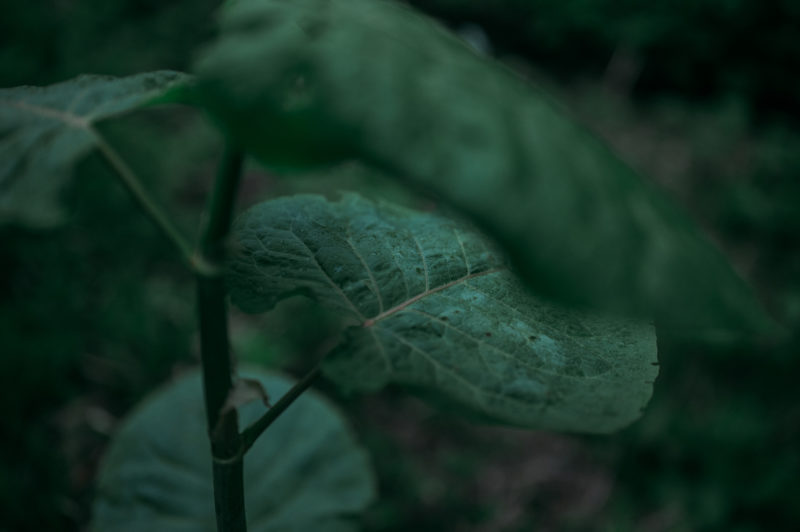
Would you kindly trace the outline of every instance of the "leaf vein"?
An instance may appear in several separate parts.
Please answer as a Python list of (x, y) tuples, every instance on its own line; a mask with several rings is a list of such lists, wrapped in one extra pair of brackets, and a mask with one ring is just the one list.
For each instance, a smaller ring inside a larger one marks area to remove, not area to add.
[(328, 282), (331, 287), (337, 292), (338, 292), (343, 299), (357, 316), (364, 322), (365, 318), (363, 315), (357, 308), (353, 302), (328, 274), (322, 267), (322, 266), (313, 254), (313, 252), (303, 240), (290, 228), (289, 230), (283, 230), (291, 235), (308, 251), (309, 257), (314, 263), (320, 272)]
[(370, 332), (377, 346), (382, 358), (384, 361), (388, 375), (392, 373), (392, 367), (391, 360), (386, 351), (385, 347), (378, 337), (374, 329), (371, 329)]
[(468, 275), (471, 273), (471, 267), (464, 246), (457, 229), (453, 228), (453, 232), (461, 250), (462, 255)]
[(434, 370), (434, 376), (438, 370), (449, 375), (464, 384), (466, 388), (470, 389), (475, 396), (479, 404), (486, 406), (484, 402), (484, 395), (493, 395), (492, 392), (481, 389), (463, 376), (453, 369), (443, 364), (434, 357), (422, 349), (410, 342), (406, 340), (401, 336), (389, 329), (384, 328), (383, 330), (396, 338), (398, 342), (406, 346), (413, 351), (418, 353), (431, 364)]
[(474, 341), (478, 344), (483, 345), (502, 355), (510, 360), (517, 362), (527, 368), (532, 372), (562, 378), (570, 378), (583, 379), (598, 378), (601, 374), (590, 376), (574, 376), (547, 370), (533, 365), (521, 358), (516, 358), (511, 354), (495, 346), (460, 329), (452, 324), (426, 312), (413, 308), (408, 308), (404, 310), (414, 312), (429, 318), (443, 324), (447, 328), (453, 330)]
[(416, 236), (412, 234), (412, 238), (416, 246), (420, 256), (423, 268), (424, 277), (425, 281), (425, 290), (426, 292), (430, 290), (429, 277), (429, 273), (428, 266), (426, 261), (425, 256), (420, 243)]
[(446, 290), (461, 283), (464, 283), (472, 279), (483, 276), (501, 272), (503, 268), (494, 268), (496, 269), (487, 270), (464, 276), (456, 279), (438, 287), (424, 291), (373, 317), (365, 321), (363, 327), (370, 327), (376, 323), (402, 310), (412, 304), (432, 294)]
[(381, 314), (384, 310), (384, 304), (381, 292), (377, 282), (371, 270), (362, 255), (355, 246), (350, 237), (348, 229), (348, 237), (346, 242), (363, 267), (367, 274), (372, 287), (370, 290), (375, 296), (379, 305), (379, 311)]
[[(412, 308), (408, 308), (403, 311), (406, 312), (414, 312), (426, 317), (433, 321), (443, 324), (447, 329), (452, 330), (471, 340), (475, 341), (478, 344), (486, 345), (492, 347), (491, 345), (479, 339), (472, 336), (443, 320), (426, 312)], [(478, 348), (477, 353), (480, 360), (488, 372), (499, 379), (504, 378), (497, 371), (496, 369), (489, 364), (482, 352)], [(509, 355), (508, 358), (512, 358)]]
[(91, 123), (84, 118), (74, 114), (47, 107), (37, 105), (22, 101), (14, 100), (3, 100), (8, 103), (13, 107), (30, 112), (37, 115), (57, 120), (77, 128), (88, 129)]

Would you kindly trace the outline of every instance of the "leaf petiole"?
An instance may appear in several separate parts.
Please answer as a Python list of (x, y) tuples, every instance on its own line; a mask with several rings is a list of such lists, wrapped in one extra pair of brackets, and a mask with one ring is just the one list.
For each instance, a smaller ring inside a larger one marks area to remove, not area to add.
[(244, 430), (241, 435), (242, 445), (242, 452), (246, 453), (269, 426), (301, 395), (309, 388), (321, 373), (320, 365), (317, 365), (288, 391), (281, 398), (275, 405), (270, 408), (256, 421)]
[(144, 187), (136, 174), (124, 160), (102, 136), (99, 132), (90, 125), (86, 125), (87, 130), (94, 136), (97, 148), (115, 171), (123, 184), (128, 190), (145, 213), (157, 226), (168, 239), (173, 243), (187, 263), (196, 271), (199, 267), (192, 251), (192, 247), (162, 209), (157, 204)]

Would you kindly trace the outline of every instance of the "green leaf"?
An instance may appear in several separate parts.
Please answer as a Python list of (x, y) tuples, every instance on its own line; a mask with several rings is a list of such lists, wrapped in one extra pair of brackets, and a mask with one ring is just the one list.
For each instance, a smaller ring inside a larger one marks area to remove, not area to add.
[(232, 301), (248, 312), (270, 310), (279, 300), (297, 294), (309, 295), (350, 322), (344, 342), (325, 360), (324, 374), (346, 388), (375, 391), (391, 381), (431, 391), (494, 420), (532, 428), (607, 433), (636, 420), (649, 398), (657, 371), (655, 334), (651, 325), (625, 320), (611, 319), (556, 307), (533, 298), (477, 233), (451, 220), (383, 204), (379, 206), (352, 194), (333, 204), (318, 196), (297, 196), (265, 202), (247, 211), (235, 224), (236, 248), (229, 275)]
[(95, 122), (142, 107), (164, 94), (169, 88), (186, 81), (186, 75), (170, 71), (158, 71), (119, 78), (105, 76), (83, 75), (71, 80), (46, 87), (25, 86), (0, 90), (0, 223), (19, 223), (31, 226), (49, 226), (58, 222), (62, 217), (58, 196), (70, 177), (72, 164), (104, 141), (93, 126)]
[(539, 293), (568, 303), (650, 317), (689, 332), (762, 331), (769, 323), (750, 290), (683, 212), (654, 190), (548, 98), (502, 66), (476, 54), (455, 36), (401, 3), (376, 0), (241, 0), (223, 6), (221, 34), (196, 64), (200, 79), (192, 97), (238, 142), (272, 168), (304, 167), (356, 158), (438, 195), (471, 217), (508, 251), (522, 278)]
[[(216, 532), (209, 443), (203, 410), (202, 387), (199, 373), (192, 372), (152, 395), (130, 417), (119, 431), (103, 462), (99, 477), (92, 529), (101, 532), (139, 532), (144, 531), (173, 532)], [(264, 433), (247, 454), (245, 460), (246, 509), (250, 532), (357, 531), (353, 517), (370, 503), (374, 495), (374, 482), (366, 455), (355, 442), (342, 417), (327, 401), (313, 392), (306, 392)], [(273, 397), (279, 397), (290, 388), (291, 382), (283, 377), (264, 373), (246, 372), (246, 376), (258, 379)], [(264, 410), (264, 406), (254, 403), (239, 409), (244, 423), (253, 422)]]

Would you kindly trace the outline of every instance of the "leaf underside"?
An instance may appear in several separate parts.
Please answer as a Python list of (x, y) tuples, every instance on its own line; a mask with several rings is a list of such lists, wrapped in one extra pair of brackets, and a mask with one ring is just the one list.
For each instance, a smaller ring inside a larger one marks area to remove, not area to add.
[(103, 140), (92, 125), (100, 120), (128, 112), (143, 106), (162, 95), (169, 89), (185, 81), (186, 75), (170, 71), (158, 71), (121, 78), (91, 75), (83, 75), (71, 80), (46, 87), (24, 86), (0, 90), (0, 224), (15, 223), (30, 226), (51, 226), (59, 222), (63, 216), (59, 203), (59, 195), (72, 173), (72, 165)]
[(655, 335), (652, 326), (631, 320), (611, 319), (556, 307), (531, 296), (477, 233), (451, 220), (383, 204), (379, 205), (350, 194), (334, 204), (318, 196), (296, 196), (264, 202), (243, 214), (235, 225), (236, 252), (230, 266), (229, 283), (233, 302), (249, 313), (269, 310), (281, 299), (298, 294), (308, 295), (351, 322), (342, 344), (324, 361), (325, 375), (347, 389), (376, 390), (391, 382), (423, 389), (491, 419), (530, 428), (588, 432), (612, 432), (636, 419), (649, 398), (657, 371)]
[[(210, 454), (199, 373), (193, 372), (154, 394), (131, 415), (120, 430), (104, 459), (99, 477), (92, 530), (99, 532), (216, 532)], [(365, 452), (358, 447), (339, 413), (321, 397), (312, 392), (304, 395), (259, 439), (247, 454), (245, 472), (246, 505), (249, 530), (253, 532), (305, 532), (310, 530), (352, 532), (358, 529), (352, 519), (371, 502), (374, 495), (374, 482)], [(270, 393), (279, 398), (293, 384), (285, 378), (271, 374), (246, 372), (246, 376), (259, 380)], [(253, 422), (264, 410), (264, 405), (251, 404), (239, 409), (245, 423)]]
[(659, 194), (545, 96), (504, 68), (479, 55), (437, 24), (400, 3), (377, 0), (239, 0), (223, 6), (222, 31), (198, 62), (199, 83), (193, 95), (194, 103), (204, 106), (233, 138), (272, 168), (303, 168), (355, 158), (436, 194), (467, 214), (507, 249), (521, 277), (539, 293), (569, 303), (657, 318), (690, 334), (765, 329), (769, 323), (751, 292), (685, 214)]

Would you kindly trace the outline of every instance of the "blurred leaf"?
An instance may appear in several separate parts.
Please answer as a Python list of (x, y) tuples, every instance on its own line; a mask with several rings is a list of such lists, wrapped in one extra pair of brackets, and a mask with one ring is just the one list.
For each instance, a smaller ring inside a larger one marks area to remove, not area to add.
[(185, 97), (203, 105), (235, 140), (273, 168), (302, 168), (356, 158), (440, 196), (469, 215), (508, 250), (522, 278), (540, 293), (567, 303), (652, 317), (688, 332), (705, 333), (763, 330), (770, 324), (750, 290), (687, 217), (548, 99), (509, 71), (475, 54), (467, 45), (431, 21), (398, 2), (366, 0), (334, 1), (308, 0), (242, 0), (224, 5), (220, 38), (204, 52), (197, 66), (201, 82)]
[(163, 94), (170, 87), (185, 81), (186, 75), (170, 71), (159, 71), (122, 78), (87, 75), (46, 87), (32, 87), (26, 86), (0, 90), (0, 224), (14, 222), (34, 226), (46, 226), (56, 224), (60, 219), (59, 194), (71, 174), (71, 165), (104, 140), (92, 125), (99, 120), (124, 113), (146, 105)]
[(236, 224), (237, 252), (232, 261), (229, 279), (233, 301), (247, 312), (270, 310), (279, 300), (299, 293), (313, 297), (355, 325), (346, 331), (346, 340), (325, 360), (326, 375), (347, 389), (377, 390), (391, 381), (428, 389), (495, 420), (533, 428), (607, 433), (636, 420), (649, 397), (657, 371), (655, 335), (651, 326), (626, 320), (603, 318), (542, 303), (530, 296), (478, 234), (447, 219), (384, 204), (379, 206), (351, 194), (336, 204), (317, 196), (296, 196), (262, 203), (245, 213)]
[[(201, 381), (197, 372), (178, 380), (152, 396), (128, 420), (120, 431), (104, 460), (98, 483), (98, 498), (95, 504), (93, 530), (111, 532), (152, 530), (162, 532), (216, 532), (210, 452), (203, 408)], [(373, 496), (373, 478), (365, 454), (357, 445), (339, 413), (317, 394), (307, 392), (256, 443), (246, 455), (245, 487), (248, 521), (253, 532), (308, 531), (344, 531), (357, 530), (352, 518), (369, 504)], [(258, 379), (269, 392), (279, 397), (291, 387), (291, 381), (275, 375), (249, 372), (247, 376)], [(264, 410), (263, 405), (251, 404), (239, 410), (246, 422), (255, 420)]]

